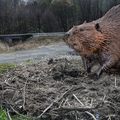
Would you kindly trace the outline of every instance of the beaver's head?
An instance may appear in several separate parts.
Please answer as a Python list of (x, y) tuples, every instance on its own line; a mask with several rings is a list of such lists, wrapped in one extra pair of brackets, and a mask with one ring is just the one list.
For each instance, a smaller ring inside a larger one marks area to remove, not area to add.
[(81, 25), (77, 26), (73, 26), (69, 31), (65, 33), (66, 44), (77, 51), (83, 54), (89, 54), (89, 52), (91, 52), (96, 51), (94, 50), (98, 48), (96, 47), (100, 47), (99, 44), (100, 46), (100, 41), (102, 41), (101, 38), (102, 38), (102, 34), (101, 32), (99, 23), (84, 23)]

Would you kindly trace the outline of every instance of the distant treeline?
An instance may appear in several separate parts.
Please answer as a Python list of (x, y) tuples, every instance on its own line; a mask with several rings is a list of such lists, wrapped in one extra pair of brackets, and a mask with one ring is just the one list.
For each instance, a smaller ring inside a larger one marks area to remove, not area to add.
[(28, 3), (23, 0), (0, 0), (0, 34), (11, 34), (30, 33), (50, 32), (64, 32), (70, 29), (73, 25), (77, 25), (82, 23), (85, 21), (89, 22), (97, 19), (104, 15), (110, 8), (118, 4), (120, 4), (120, 0), (28, 0)]

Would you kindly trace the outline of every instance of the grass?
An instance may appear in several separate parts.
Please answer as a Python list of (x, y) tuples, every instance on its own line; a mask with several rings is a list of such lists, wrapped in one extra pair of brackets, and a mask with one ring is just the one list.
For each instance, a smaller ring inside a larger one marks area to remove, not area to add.
[[(9, 120), (8, 115), (7, 117), (7, 112), (4, 110), (0, 109), (0, 120)], [(12, 117), (10, 116), (12, 119), (13, 120), (19, 119), (22, 120), (32, 120), (34, 119), (30, 119), (20, 116), (21, 115), (16, 115)]]
[(25, 61), (27, 62), (25, 63), (28, 63), (32, 60), (29, 59)]
[(1, 74), (7, 70), (9, 68), (14, 68), (15, 66), (15, 64), (12, 64), (6, 63), (4, 64), (0, 64), (0, 74)]
[(8, 53), (12, 53), (17, 51), (6, 51), (4, 52), (0, 52), (0, 54)]
[(9, 120), (6, 114), (6, 111), (5, 111), (1, 109), (0, 110), (0, 120)]

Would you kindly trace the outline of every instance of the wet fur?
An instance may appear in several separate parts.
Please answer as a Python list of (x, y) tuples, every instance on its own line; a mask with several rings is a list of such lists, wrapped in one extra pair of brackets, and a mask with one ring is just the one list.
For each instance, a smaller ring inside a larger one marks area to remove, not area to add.
[(91, 68), (94, 64), (96, 62), (100, 64), (100, 66), (98, 70), (96, 70), (94, 74), (93, 74), (89, 76), (93, 78), (95, 77), (99, 77), (102, 72), (105, 71), (109, 71), (113, 68), (115, 68), (117, 71), (120, 67), (120, 5), (117, 5), (109, 10), (103, 17), (95, 21), (88, 23), (83, 23), (82, 25), (74, 26), (67, 32), (66, 33), (66, 44), (67, 44), (72, 48), (81, 53), (82, 59), (83, 57), (83, 62), (86, 70), (84, 71), (88, 73), (89, 73)]

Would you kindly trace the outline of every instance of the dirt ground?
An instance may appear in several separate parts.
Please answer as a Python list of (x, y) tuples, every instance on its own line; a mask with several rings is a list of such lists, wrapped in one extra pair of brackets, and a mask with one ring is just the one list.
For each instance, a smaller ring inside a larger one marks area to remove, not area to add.
[[(45, 61), (40, 61), (39, 63), (30, 65), (21, 66), (16, 66), (16, 68), (12, 68), (0, 75), (0, 97), (1, 95), (0, 105), (4, 108), (10, 108), (10, 114), (14, 116), (16, 112), (23, 115), (27, 115), (27, 117), (36, 119), (40, 117), (40, 120), (120, 120), (120, 76), (118, 75), (114, 76), (110, 76), (105, 73), (104, 72), (98, 80), (89, 79), (88, 77), (82, 77), (78, 76), (79, 71), (84, 71), (83, 65), (81, 59), (70, 59), (72, 60), (66, 59), (52, 59)], [(98, 66), (94, 66), (92, 70), (93, 72)]]

